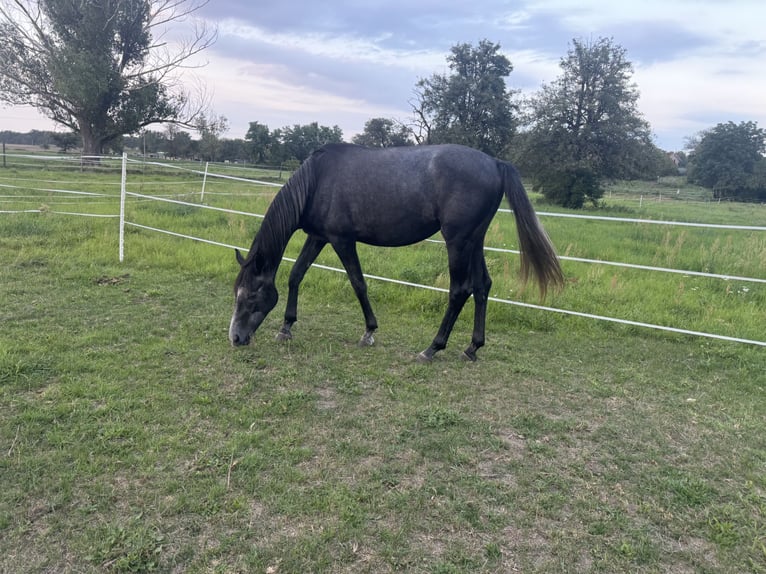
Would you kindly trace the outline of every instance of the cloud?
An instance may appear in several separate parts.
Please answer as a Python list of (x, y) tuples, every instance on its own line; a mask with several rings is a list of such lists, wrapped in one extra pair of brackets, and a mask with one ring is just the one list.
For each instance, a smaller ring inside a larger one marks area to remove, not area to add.
[(635, 70), (634, 78), (641, 94), (640, 109), (656, 133), (658, 145), (667, 149), (681, 149), (686, 138), (723, 121), (754, 120), (766, 128), (766, 110), (760, 101), (766, 90), (766, 76), (761, 72), (766, 55), (766, 5), (760, 0), (695, 0), (624, 2), (596, 0), (483, 0), (481, 6), (461, 0), (336, 0), (331, 3), (302, 0), (254, 3), (249, 0), (212, 0), (197, 15), (219, 25), (219, 41), (200, 57), (211, 64), (195, 73), (214, 91), (213, 108), (230, 119), (229, 137), (243, 137), (251, 120), (265, 123), (273, 128), (316, 121), (324, 125), (340, 125), (347, 139), (362, 129), (365, 121), (373, 117), (408, 118), (417, 79), (448, 71), (446, 58), (452, 45), (488, 40), (499, 43), (515, 68), (508, 80), (509, 87), (529, 95), (560, 75), (559, 60), (565, 56), (573, 38), (588, 40), (607, 36), (625, 48)]

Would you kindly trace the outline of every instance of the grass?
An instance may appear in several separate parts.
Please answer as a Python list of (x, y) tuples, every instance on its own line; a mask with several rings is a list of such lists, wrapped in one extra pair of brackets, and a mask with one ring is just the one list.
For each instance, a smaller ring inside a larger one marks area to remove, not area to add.
[[(129, 228), (125, 264), (117, 263), (115, 221), (44, 214), (0, 215), (0, 482), (0, 571), (19, 572), (547, 572), (766, 572), (766, 456), (762, 436), (766, 399), (766, 356), (761, 348), (597, 323), (492, 304), (487, 343), (475, 365), (457, 358), (470, 335), (470, 311), (458, 322), (451, 346), (430, 365), (417, 364), (413, 356), (429, 343), (443, 312), (444, 296), (376, 282), (369, 286), (381, 327), (375, 348), (356, 348), (364, 325), (344, 276), (315, 270), (307, 275), (294, 341), (283, 345), (272, 340), (281, 320), (275, 310), (248, 348), (233, 350), (226, 340), (236, 262), (227, 250)], [(247, 245), (254, 222), (227, 215), (138, 202), (129, 205), (134, 220)], [(417, 282), (444, 281), (443, 253), (429, 244), (411, 250), (364, 250), (361, 260), (370, 273), (395, 270)], [(745, 297), (685, 277), (688, 288), (672, 302), (681, 310), (687, 295), (700, 294), (728, 305), (732, 322), (762, 336), (763, 296), (755, 285)], [(563, 305), (625, 297), (637, 306), (622, 271), (616, 282), (567, 263), (567, 276), (577, 278), (554, 302)], [(651, 230), (625, 228), (579, 231), (545, 220), (562, 252), (567, 240), (596, 255), (610, 233), (626, 250)], [(514, 261), (490, 260), (498, 289), (513, 289)], [(644, 294), (638, 313), (662, 317), (668, 296)], [(699, 257), (706, 239), (689, 233), (683, 242)], [(729, 254), (763, 243), (732, 236)], [(636, 257), (670, 256), (674, 239), (647, 255), (635, 246)], [(733, 264), (743, 273), (760, 271), (744, 255)], [(648, 291), (668, 289), (656, 276), (642, 287)], [(277, 277), (284, 298), (287, 267)], [(490, 233), (505, 242), (503, 224)]]

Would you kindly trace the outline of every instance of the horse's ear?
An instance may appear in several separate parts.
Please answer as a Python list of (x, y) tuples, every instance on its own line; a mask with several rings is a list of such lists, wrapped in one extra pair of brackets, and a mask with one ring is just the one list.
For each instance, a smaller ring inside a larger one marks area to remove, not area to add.
[(240, 266), (243, 266), (245, 262), (245, 259), (242, 255), (239, 250), (235, 248), (235, 250), (236, 258)]

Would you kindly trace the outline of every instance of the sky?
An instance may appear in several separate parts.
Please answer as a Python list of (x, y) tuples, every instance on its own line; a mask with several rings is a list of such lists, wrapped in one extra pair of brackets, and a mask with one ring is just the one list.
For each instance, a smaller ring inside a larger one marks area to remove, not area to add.
[[(273, 129), (312, 122), (341, 128), (347, 141), (363, 130), (366, 120), (380, 116), (407, 122), (411, 118), (415, 87), (419, 79), (450, 72), (446, 59), (452, 46), (461, 43), (476, 45), (483, 39), (498, 44), (515, 69), (506, 80), (509, 88), (529, 97), (561, 74), (560, 61), (567, 54), (573, 39), (591, 41), (605, 36), (624, 48), (634, 69), (633, 79), (640, 94), (639, 110), (651, 126), (657, 146), (666, 150), (683, 150), (689, 138), (722, 122), (754, 121), (766, 129), (766, 3), (761, 0), (608, 0), (477, 0), (473, 2), (444, 0), (212, 0), (196, 14), (218, 28), (218, 40), (195, 61), (204, 67), (185, 71), (183, 81), (206, 86), (212, 111), (229, 119), (227, 138), (244, 138), (250, 122), (256, 121)], [(0, 108), (0, 130), (53, 129), (53, 124), (30, 108)]]

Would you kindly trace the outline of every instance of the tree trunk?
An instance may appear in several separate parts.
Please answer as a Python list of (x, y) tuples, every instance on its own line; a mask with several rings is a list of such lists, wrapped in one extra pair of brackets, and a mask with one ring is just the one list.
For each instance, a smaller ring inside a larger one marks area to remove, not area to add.
[(103, 141), (95, 135), (91, 127), (87, 122), (80, 120), (79, 122), (82, 141), (82, 160), (81, 162), (83, 167), (95, 165), (99, 165), (101, 156), (103, 152)]

